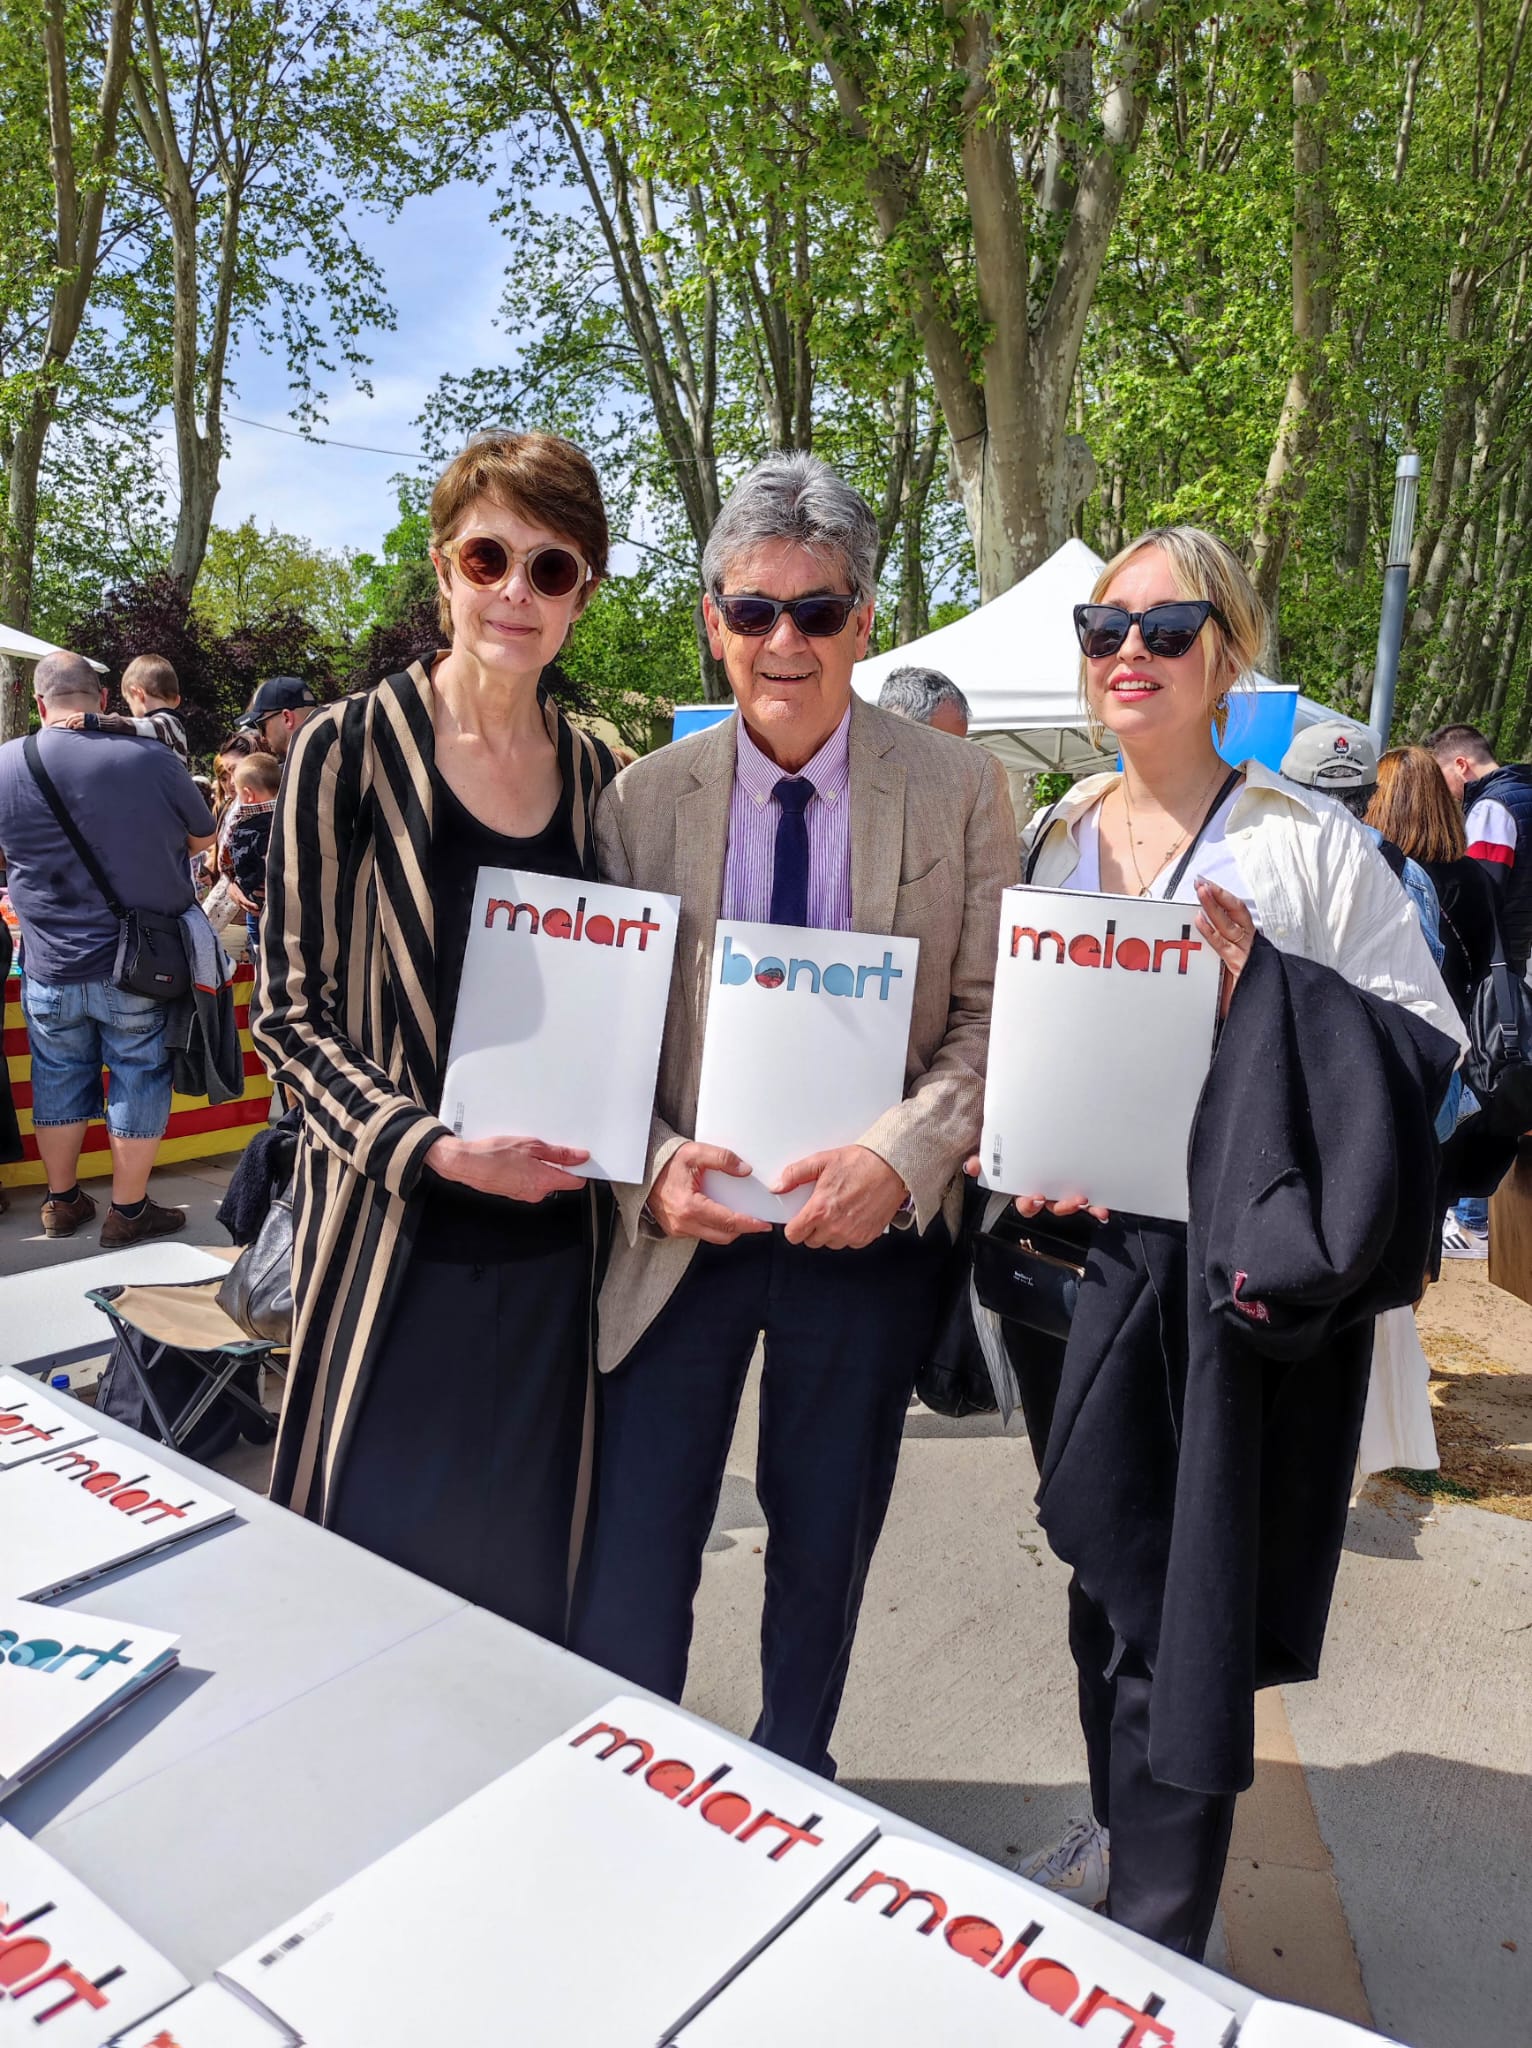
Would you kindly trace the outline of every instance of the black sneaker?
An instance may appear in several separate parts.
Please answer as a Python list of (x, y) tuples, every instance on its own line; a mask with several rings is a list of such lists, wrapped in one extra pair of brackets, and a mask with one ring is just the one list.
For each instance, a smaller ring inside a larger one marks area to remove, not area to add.
[(110, 1208), (101, 1229), (99, 1241), (103, 1250), (126, 1248), (154, 1239), (169, 1235), (186, 1228), (187, 1216), (183, 1209), (162, 1207), (152, 1200), (146, 1200), (144, 1208), (134, 1217), (125, 1216), (114, 1206)]
[(82, 1190), (78, 1190), (72, 1200), (61, 1200), (49, 1195), (45, 1198), (40, 1210), (43, 1233), (50, 1238), (66, 1238), (72, 1236), (79, 1227), (93, 1220), (97, 1212), (96, 1201)]

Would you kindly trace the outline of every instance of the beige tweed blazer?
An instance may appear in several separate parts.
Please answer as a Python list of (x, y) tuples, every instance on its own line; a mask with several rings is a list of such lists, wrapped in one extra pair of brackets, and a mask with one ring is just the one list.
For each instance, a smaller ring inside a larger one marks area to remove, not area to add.
[[(1003, 770), (988, 751), (853, 699), (850, 733), (852, 923), (862, 932), (916, 936), (920, 949), (904, 1100), (881, 1117), (860, 1140), (900, 1173), (913, 1197), (916, 1227), (924, 1231), (947, 1202), (950, 1222), (957, 1216), (957, 1175), (979, 1136), (1001, 890), (1019, 879), (1017, 833)], [(694, 1127), (715, 927), (720, 908), (735, 765), (733, 718), (633, 763), (601, 795), (595, 821), (597, 857), (604, 880), (681, 897), (679, 930), (645, 1180), (615, 1187), (621, 1218), (599, 1304), (599, 1364), (609, 1371), (621, 1362), (673, 1293), (694, 1254), (695, 1240), (666, 1238), (641, 1214), (654, 1178)]]

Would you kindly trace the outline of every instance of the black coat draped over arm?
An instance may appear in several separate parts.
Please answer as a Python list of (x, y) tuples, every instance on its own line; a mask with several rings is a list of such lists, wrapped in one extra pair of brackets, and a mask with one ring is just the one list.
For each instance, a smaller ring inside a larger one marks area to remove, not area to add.
[(1205, 1087), (1191, 1140), (1189, 1226), (1119, 1216), (1095, 1232), (1040, 1466), (1039, 1515), (1053, 1546), (1152, 1671), (1150, 1763), (1157, 1779), (1209, 1793), (1241, 1790), (1253, 1777), (1253, 1694), (1258, 1687), (1316, 1675), (1343, 1538), (1370, 1366), (1374, 1317), (1418, 1298), (1434, 1231), (1435, 1146), (1431, 1123), (1456, 1061), (1457, 1046), (1404, 1008), (1355, 989), (1336, 972), (1258, 940), (1237, 987)]

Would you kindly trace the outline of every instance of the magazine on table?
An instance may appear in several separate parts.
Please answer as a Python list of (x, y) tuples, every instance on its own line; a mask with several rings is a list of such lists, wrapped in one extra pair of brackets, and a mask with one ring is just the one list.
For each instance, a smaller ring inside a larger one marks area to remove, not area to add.
[(916, 938), (722, 920), (716, 926), (696, 1116), (696, 1140), (729, 1148), (754, 1169), (749, 1178), (708, 1171), (702, 1178), (705, 1194), (737, 1212), (774, 1222), (787, 1222), (810, 1200), (812, 1183), (778, 1196), (771, 1186), (786, 1167), (814, 1153), (854, 1143), (903, 1098), (919, 951)]
[(628, 1181), (643, 1179), (680, 905), (677, 896), (483, 866), (478, 874), (442, 1096), (441, 1118), (461, 1137), (526, 1136), (591, 1153), (578, 1175)]
[(164, 1632), (102, 1619), (73, 1609), (52, 1608), (0, 1595), (0, 1801), (114, 1716), (178, 1663), (178, 1637)]
[(420, 2042), (515, 2043), (517, 2048), (654, 2048), (750, 1959), (872, 1840), (876, 1828), (827, 1784), (806, 1785), (754, 1748), (647, 1700), (621, 1696), (582, 1720), (517, 1767), (250, 1947), (218, 1972), (218, 1980), (247, 1995), (305, 2043), (417, 2048)]
[(1373, 2031), (1317, 2011), (1287, 2003), (1258, 1999), (1241, 2025), (1238, 2037), (1239, 2048), (1361, 2048), (1369, 2042), (1387, 2048), (1387, 2038)]
[(1235, 2038), (1233, 2009), (1185, 1983), (1168, 1962), (1148, 1958), (1062, 1908), (1048, 1892), (1004, 1871), (913, 1839), (883, 1834), (728, 1986), (668, 2038), (685, 2048), (845, 2048), (848, 2042), (961, 2042), (964, 2048), (1139, 2048), (1223, 2048)]
[(1184, 1222), (1188, 1213), (1188, 1151), (1192, 1122), (1212, 1057), (1220, 987), (1221, 961), (1196, 928), (1197, 905), (1019, 886), (1003, 892), (980, 1153), (982, 1185), (1008, 1193), (1059, 1199), (1077, 1195), (1113, 1210)]
[(197, 1987), (155, 2015), (110, 2037), (103, 2048), (302, 2048), (297, 2036), (229, 1987), (211, 1981)]
[(198, 1481), (190, 1481), (147, 1456), (134, 1444), (96, 1437), (74, 1447), (48, 1451), (4, 1476), (0, 1484), (0, 1594), (22, 1599), (45, 1599), (232, 1518), (234, 1505)]
[(71, 1398), (56, 1396), (31, 1377), (11, 1368), (0, 1370), (0, 1476), (51, 1451), (69, 1448), (89, 1440), (95, 1433), (92, 1412)]
[(0, 1821), (0, 2042), (34, 2041), (50, 2048), (97, 2048), (115, 2032), (154, 2012), (188, 1988), (188, 1980), (53, 1858), (13, 1826)]

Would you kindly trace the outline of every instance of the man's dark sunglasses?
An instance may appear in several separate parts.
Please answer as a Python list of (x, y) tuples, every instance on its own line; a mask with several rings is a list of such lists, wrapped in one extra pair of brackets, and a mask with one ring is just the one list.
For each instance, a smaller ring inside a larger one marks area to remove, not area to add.
[(1149, 655), (1174, 659), (1187, 653), (1210, 616), (1227, 634), (1229, 628), (1226, 619), (1214, 604), (1205, 600), (1184, 600), (1161, 603), (1137, 613), (1111, 604), (1081, 604), (1074, 607), (1073, 617), (1080, 647), (1088, 659), (1103, 659), (1118, 653), (1134, 624), (1138, 625), (1144, 646)]
[(843, 630), (857, 602), (855, 595), (824, 594), (807, 596), (793, 600), (779, 600), (766, 596), (750, 594), (730, 596), (719, 595), (714, 600), (726, 626), (732, 633), (746, 637), (764, 637), (771, 632), (784, 611), (789, 614), (800, 633), (809, 638), (833, 638)]

